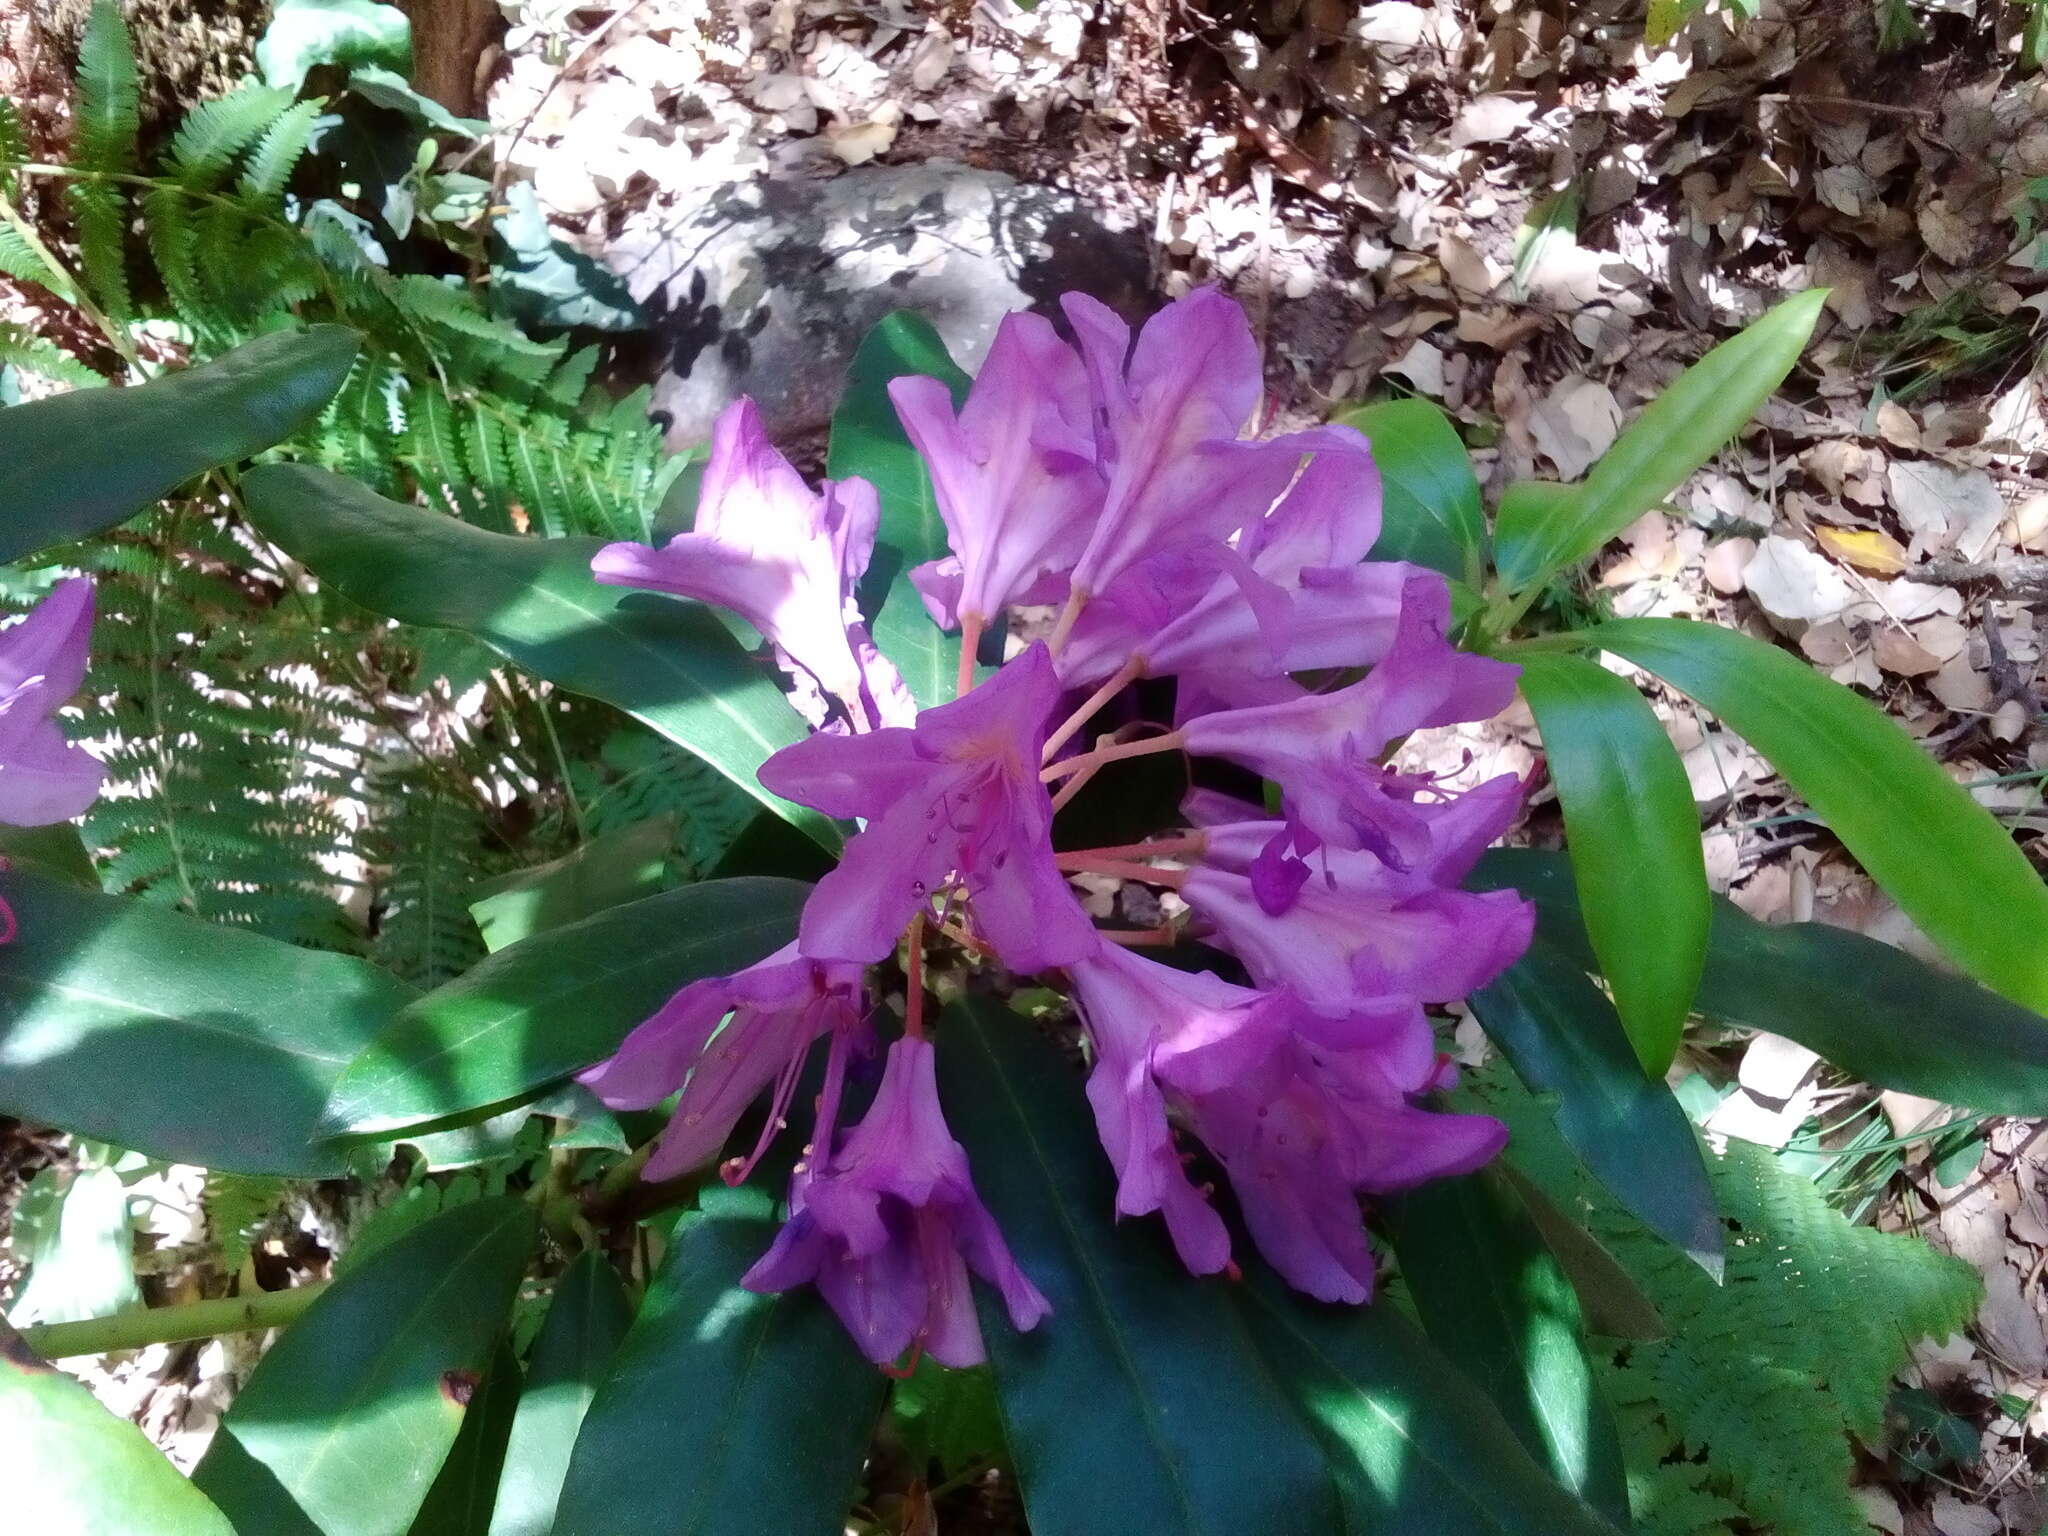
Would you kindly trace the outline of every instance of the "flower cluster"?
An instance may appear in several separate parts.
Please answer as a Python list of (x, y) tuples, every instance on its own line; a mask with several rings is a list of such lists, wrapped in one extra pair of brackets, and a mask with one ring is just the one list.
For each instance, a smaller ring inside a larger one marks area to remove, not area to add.
[[(773, 1087), (762, 1142), (724, 1170), (742, 1178), (778, 1129), (816, 1042), (827, 1041), (814, 1133), (791, 1177), (789, 1223), (746, 1281), (764, 1291), (814, 1282), (878, 1364), (921, 1348), (955, 1366), (983, 1358), (968, 1272), (996, 1286), (1019, 1329), (1048, 1312), (982, 1204), (939, 1105), (921, 976), (928, 942), (1060, 982), (1074, 999), (1092, 1060), (1086, 1088), (1125, 1217), (1158, 1212), (1186, 1267), (1204, 1275), (1231, 1267), (1231, 1229), (1189, 1169), (1192, 1139), (1222, 1168), (1252, 1241), (1290, 1283), (1327, 1301), (1366, 1301), (1375, 1277), (1359, 1199), (1481, 1166), (1505, 1141), (1499, 1122), (1426, 1106), (1450, 1080), (1424, 1008), (1459, 998), (1509, 965), (1528, 942), (1532, 912), (1516, 895), (1459, 889), (1474, 860), (1519, 814), (1521, 785), (1510, 775), (1458, 794), (1388, 767), (1388, 751), (1414, 730), (1493, 715), (1512, 698), (1515, 669), (1451, 645), (1448, 588), (1433, 572), (1365, 558), (1379, 532), (1379, 479), (1366, 440), (1343, 426), (1259, 439), (1243, 434), (1261, 401), (1260, 358), (1241, 310), (1206, 289), (1165, 308), (1134, 338), (1112, 311), (1078, 294), (1062, 301), (1074, 345), (1036, 315), (1009, 316), (963, 404), (932, 378), (897, 379), (890, 394), (930, 473), (952, 554), (912, 573), (935, 624), (963, 632), (959, 697), (918, 713), (861, 625), (852, 597), (876, 535), (875, 492), (857, 479), (812, 492), (770, 446), (746, 401), (720, 419), (695, 530), (659, 549), (615, 544), (597, 556), (597, 574), (731, 607), (757, 627), (815, 706), (820, 731), (768, 760), (759, 779), (778, 795), (862, 825), (806, 904), (795, 943), (736, 975), (689, 985), (585, 1078), (609, 1104), (642, 1108), (681, 1092), (647, 1174), (668, 1177), (715, 1158), (750, 1102)], [(1184, 831), (1123, 847), (1056, 850), (1054, 812), (1085, 783), (1120, 760), (1158, 751), (1224, 761), (1278, 786), (1278, 813), (1205, 789), (1189, 794)], [(851, 1130), (838, 1125), (851, 1062), (876, 1050), (863, 976), (907, 944), (904, 1032), (889, 1046), (872, 1106)], [(1067, 881), (1078, 873), (1120, 877), (1177, 892), (1179, 916), (1156, 931), (1099, 928)], [(1173, 968), (1139, 952), (1187, 935), (1234, 956), (1243, 980)], [(1125, 694), (1147, 678), (1172, 678), (1172, 719), (1144, 720)], [(1058, 611), (1049, 634), (1020, 648), (1003, 616), (1030, 605)], [(977, 648), (1000, 625), (1012, 655), (975, 687)], [(1081, 735), (1110, 706), (1126, 724), (1089, 743)]]

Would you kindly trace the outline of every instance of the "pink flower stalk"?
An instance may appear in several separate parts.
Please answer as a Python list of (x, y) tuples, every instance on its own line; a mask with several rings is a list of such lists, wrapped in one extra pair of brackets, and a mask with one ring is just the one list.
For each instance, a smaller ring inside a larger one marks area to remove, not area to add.
[(683, 987), (658, 1012), (633, 1030), (612, 1057), (580, 1074), (580, 1080), (612, 1109), (647, 1109), (682, 1088), (681, 1096), (644, 1175), (655, 1180), (676, 1176), (715, 1158), (748, 1105), (773, 1084), (774, 1094), (762, 1139), (736, 1172), (743, 1178), (782, 1126), (799, 1074), (814, 1042), (830, 1031), (849, 1034), (861, 1025), (865, 999), (860, 965), (807, 960), (793, 943), (733, 975), (702, 980)]
[(1362, 435), (1338, 426), (1263, 442), (1239, 441), (1262, 397), (1263, 377), (1257, 347), (1241, 307), (1209, 286), (1164, 307), (1144, 325), (1133, 348), (1128, 326), (1105, 306), (1081, 293), (1065, 294), (1061, 303), (1080, 343), (1098, 413), (1098, 456), (1107, 477), (1104, 505), (1070, 576), (1075, 593), (1091, 596), (1105, 591), (1128, 567), (1177, 545), (1215, 543), (1264, 515), (1294, 478), (1304, 455), (1330, 448), (1367, 449)]
[(888, 389), (904, 428), (928, 467), (953, 556), (918, 567), (912, 575), (936, 624), (945, 629), (960, 627), (965, 616), (978, 627), (1013, 603), (1028, 597), (1056, 601), (1065, 595), (1063, 580), (1048, 593), (1039, 590), (1048, 574), (1063, 574), (1077, 560), (1103, 493), (1087, 402), (1087, 380), (1078, 356), (1041, 316), (1015, 312), (1004, 319), (964, 404), (955, 414), (949, 389), (936, 378), (909, 377), (893, 380)]
[(911, 916), (924, 909), (954, 871), (961, 876), (977, 929), (1012, 970), (1031, 972), (1066, 963), (1092, 950), (1095, 930), (1054, 863), (1050, 840), (1052, 805), (1039, 776), (1040, 754), (1062, 689), (1042, 643), (1009, 662), (995, 676), (953, 703), (920, 712), (914, 729), (888, 728), (858, 738), (813, 737), (778, 751), (758, 772), (764, 787), (834, 817), (863, 817), (869, 825), (846, 844), (839, 866), (821, 880), (803, 910), (798, 949), (814, 959), (869, 963), (891, 953)]
[(1018, 1267), (972, 1183), (966, 1155), (946, 1125), (937, 1096), (933, 1048), (928, 1040), (905, 1035), (892, 1044), (873, 1105), (836, 1151), (828, 1151), (829, 1131), (822, 1128), (813, 1150), (818, 1166), (800, 1168), (791, 1185), (791, 1217), (741, 1283), (756, 1291), (775, 1292), (814, 1282), (870, 1361), (886, 1365), (917, 1345), (948, 1367), (982, 1364), (986, 1356), (969, 1286), (969, 1271), (998, 1288), (1014, 1327), (1029, 1331), (1051, 1308)]
[(761, 631), (791, 668), (801, 670), (842, 707), (857, 731), (908, 721), (907, 696), (893, 668), (872, 649), (855, 602), (855, 587), (869, 563), (880, 518), (876, 490), (863, 479), (828, 482), (815, 494), (769, 441), (752, 400), (741, 398), (718, 417), (693, 528), (658, 549), (628, 541), (606, 545), (592, 560), (593, 575), (602, 583), (650, 588), (729, 608)]
[(1295, 843), (1305, 851), (1320, 839), (1344, 848), (1372, 850), (1391, 863), (1404, 864), (1420, 854), (1428, 835), (1412, 803), (1426, 783), (1391, 774), (1378, 761), (1391, 744), (1415, 730), (1492, 716), (1512, 701), (1519, 669), (1510, 664), (1457, 651), (1445, 638), (1449, 619), (1448, 589), (1440, 577), (1416, 572), (1406, 582), (1392, 647), (1364, 680), (1330, 693), (1306, 696), (1275, 704), (1223, 710), (1191, 719), (1181, 728), (1188, 752), (1234, 760), (1278, 782), (1286, 794), (1289, 819), (1299, 830)]
[(28, 614), (0, 633), (0, 824), (38, 826), (69, 820), (83, 813), (99, 795), (105, 769), (83, 749), (68, 742), (52, 717), (80, 689), (86, 669), (94, 610), (94, 586), (88, 578), (69, 578), (58, 583)]

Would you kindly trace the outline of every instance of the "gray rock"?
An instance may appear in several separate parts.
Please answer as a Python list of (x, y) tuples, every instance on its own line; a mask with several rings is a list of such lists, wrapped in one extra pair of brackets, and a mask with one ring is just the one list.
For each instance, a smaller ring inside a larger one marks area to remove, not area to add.
[(772, 434), (813, 433), (828, 421), (858, 342), (869, 326), (893, 309), (914, 309), (933, 321), (956, 359), (970, 371), (979, 364), (1004, 313), (1031, 306), (1050, 312), (1059, 292), (1080, 288), (1131, 314), (1142, 313), (1150, 286), (1142, 235), (1114, 228), (1071, 194), (944, 160), (915, 165), (859, 167), (823, 181), (768, 177), (719, 189), (702, 202), (638, 214), (609, 246), (604, 258), (646, 309), (665, 364), (654, 385), (653, 408), (677, 448), (704, 441), (718, 412), (739, 394), (753, 395)]

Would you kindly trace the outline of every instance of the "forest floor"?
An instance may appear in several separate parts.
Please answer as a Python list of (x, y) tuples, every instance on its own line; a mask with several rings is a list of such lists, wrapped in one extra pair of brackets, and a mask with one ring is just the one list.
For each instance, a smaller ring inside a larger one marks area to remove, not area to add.
[[(1217, 281), (1245, 302), (1266, 346), (1274, 418), (1300, 421), (1390, 387), (1437, 401), (1462, 427), (1486, 483), (1579, 477), (1677, 371), (1793, 289), (1832, 290), (1818, 341), (1756, 427), (1610, 548), (1578, 602), (1605, 613), (1701, 616), (1770, 636), (1879, 703), (2048, 864), (2048, 407), (2043, 398), (2048, 274), (2048, 79), (2019, 58), (2028, 10), (1996, 0), (1766, 0), (1757, 16), (1700, 11), (1653, 47), (1638, 3), (1092, 0), (632, 0), (622, 5), (526, 0), (502, 33), (433, 61), (443, 78), (475, 80), (501, 182), (528, 180), (555, 230), (602, 262), (641, 218), (757, 177), (819, 183), (859, 166), (959, 165), (1066, 192), (1139, 252), (1150, 298)], [(1957, 1110), (1844, 1081), (1801, 1048), (1769, 1036), (1707, 1035), (1680, 1058), (1709, 1126), (1804, 1158), (1847, 1209), (1930, 1238), (1983, 1272), (1987, 1301), (1970, 1333), (1923, 1354), (1906, 1381), (1956, 1411), (1917, 1427), (1905, 1454), (1868, 1462), (1862, 1495), (1873, 1527), (1900, 1536), (2034, 1536), (2048, 1515), (2048, 1145), (2039, 1122), (1985, 1119), (1959, 1140)], [(1712, 884), (1757, 917), (1835, 922), (1929, 955), (1926, 944), (1755, 754), (1674, 694), (1656, 700), (1693, 778)], [(150, 1355), (126, 1363), (102, 1388), (189, 1461), (211, 1420), (189, 1398), (234, 1362), (185, 1363), (177, 1413), (158, 1405)], [(1447, 745), (1499, 768), (1534, 768), (1534, 729), (1510, 715)], [(193, 1242), (200, 1196), (170, 1180), (155, 1194), (164, 1252)], [(0, 1184), (47, 1164), (52, 1148), (22, 1134), (0, 1140)], [(1531, 835), (1545, 837), (1556, 810), (1537, 804)]]

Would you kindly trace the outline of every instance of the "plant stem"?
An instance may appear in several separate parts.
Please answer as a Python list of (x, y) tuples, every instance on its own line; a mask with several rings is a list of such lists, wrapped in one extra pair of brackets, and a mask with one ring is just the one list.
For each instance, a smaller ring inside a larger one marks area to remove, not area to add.
[(285, 1290), (157, 1308), (141, 1309), (72, 1322), (31, 1325), (20, 1330), (23, 1341), (45, 1360), (138, 1349), (154, 1343), (173, 1343), (288, 1325), (306, 1311), (332, 1283), (323, 1279)]
[(1117, 672), (1090, 695), (1048, 738), (1042, 751), (1041, 762), (1049, 762), (1058, 751), (1097, 711), (1126, 686), (1145, 674), (1145, 663), (1142, 657), (1133, 655)]
[(1096, 748), (1090, 753), (1064, 760), (1042, 770), (1041, 779), (1047, 782), (1095, 768), (1112, 761), (1156, 753), (1181, 750), (1185, 744), (1185, 734), (1181, 731), (1171, 731), (1159, 736)]

